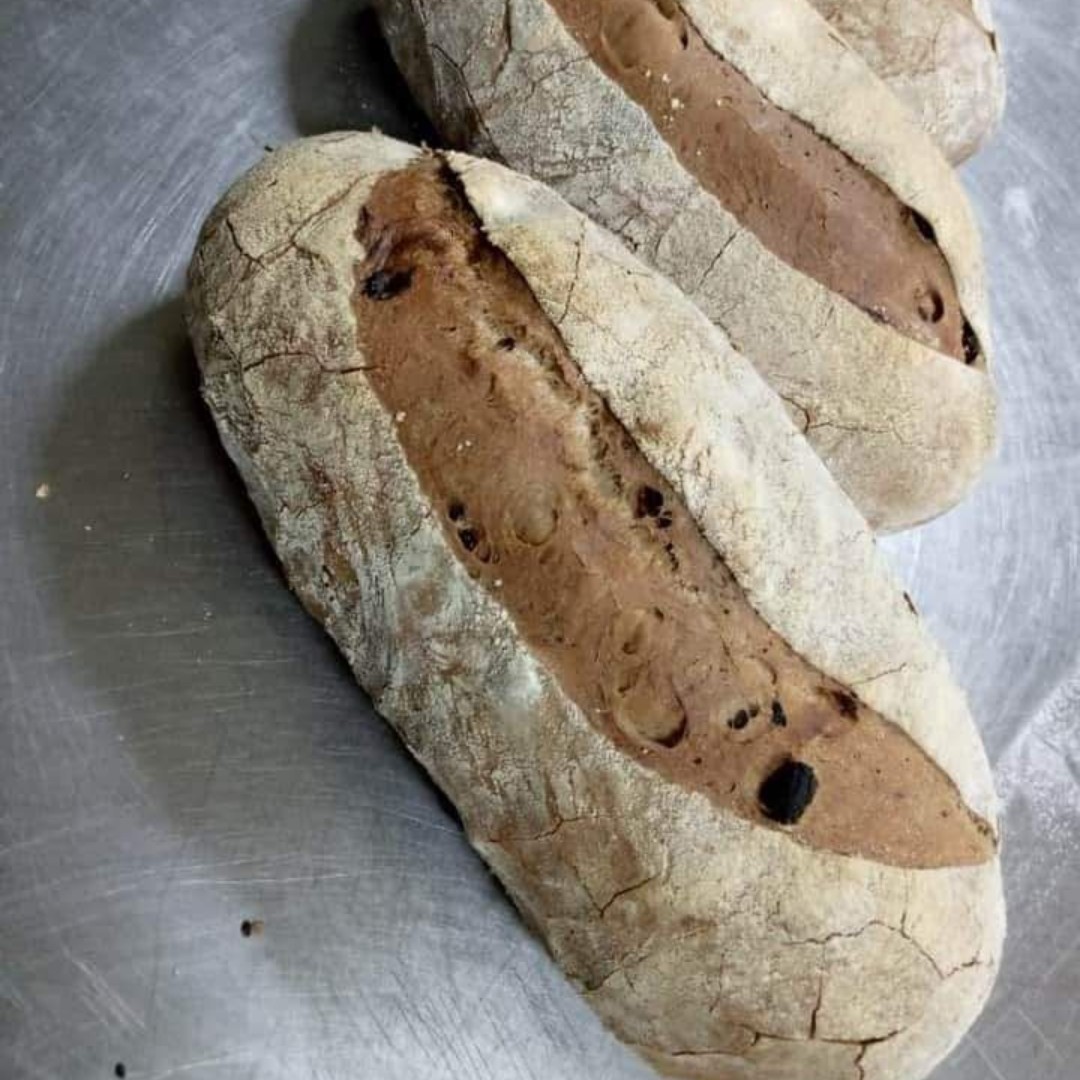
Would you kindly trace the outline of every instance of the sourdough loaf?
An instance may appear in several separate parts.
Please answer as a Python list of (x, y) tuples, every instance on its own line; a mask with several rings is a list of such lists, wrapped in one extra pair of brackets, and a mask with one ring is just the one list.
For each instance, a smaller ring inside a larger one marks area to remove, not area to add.
[(943, 657), (887, 570), (867, 528), (753, 368), (675, 287), (539, 183), (465, 155), (428, 153), (376, 135), (336, 135), (303, 141), (269, 156), (227, 194), (205, 225), (190, 269), (189, 318), (208, 404), (296, 592), (339, 644), (374, 703), (459, 810), (470, 840), (505, 884), (521, 912), (614, 1032), (670, 1077), (917, 1080), (952, 1047), (980, 1009), (994, 980), (1004, 930), (993, 785), (978, 735)]

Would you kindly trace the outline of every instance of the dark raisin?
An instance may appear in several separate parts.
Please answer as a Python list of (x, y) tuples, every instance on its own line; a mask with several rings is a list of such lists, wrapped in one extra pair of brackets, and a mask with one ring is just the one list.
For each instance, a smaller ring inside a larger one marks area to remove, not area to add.
[(114, 1075), (121, 1080), (126, 1077), (126, 1066), (121, 1062), (117, 1062), (114, 1068)]
[(982, 349), (976, 332), (969, 322), (965, 319), (962, 337), (964, 360), (967, 365), (974, 365), (982, 355)]
[(780, 699), (773, 699), (771, 711), (771, 720), (772, 724), (778, 727), (786, 727), (788, 722), (786, 713)]
[(789, 759), (781, 765), (763, 782), (759, 791), (759, 804), (764, 815), (771, 820), (784, 825), (793, 825), (799, 821), (814, 798), (817, 790), (817, 780), (813, 769), (807, 764)]
[(845, 691), (841, 691), (837, 690), (828, 692), (842, 715), (850, 719), (856, 719), (858, 715), (858, 701), (855, 696)]
[(506, 336), (499, 340), (496, 347), (501, 351), (507, 352), (512, 351), (516, 348), (516, 340), (510, 336)]
[(649, 517), (656, 518), (661, 512), (664, 505), (663, 494), (648, 485), (644, 485), (638, 489), (636, 497), (635, 514), (638, 518)]
[(703, 760), (700, 756), (693, 759), (693, 763), (695, 766), (699, 766), (703, 764)]
[(730, 728), (734, 730), (742, 730), (746, 728), (750, 721), (750, 715), (747, 710), (742, 709), (729, 719), (727, 723)]
[(450, 503), (448, 509), (448, 515), (451, 521), (457, 522), (463, 519), (466, 511), (464, 504), (456, 500)]
[(476, 530), (469, 528), (459, 530), (459, 537), (463, 546), (467, 551), (471, 552), (475, 550), (479, 542), (479, 536)]
[(936, 230), (930, 221), (917, 211), (911, 209), (910, 213), (911, 219), (920, 236), (929, 243), (936, 244), (937, 242)]
[(411, 286), (413, 275), (413, 270), (391, 271), (379, 270), (367, 278), (363, 286), (363, 294), (370, 299), (378, 301), (390, 300), (404, 292)]

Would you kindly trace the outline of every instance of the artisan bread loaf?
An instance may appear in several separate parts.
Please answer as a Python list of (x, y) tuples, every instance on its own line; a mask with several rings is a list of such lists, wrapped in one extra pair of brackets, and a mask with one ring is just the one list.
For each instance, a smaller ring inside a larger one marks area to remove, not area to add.
[(567, 200), (619, 235), (644, 260), (667, 274), (714, 320), (784, 398), (795, 420), (872, 525), (886, 531), (925, 521), (958, 502), (978, 475), (994, 444), (994, 396), (987, 369), (989, 336), (980, 242), (967, 200), (949, 165), (895, 96), (805, 0), (476, 0), (380, 0), (383, 21), (393, 52), (424, 106), (454, 146), (491, 156), (554, 186)]
[(867, 527), (751, 366), (676, 288), (545, 187), (488, 161), (416, 149), (377, 135), (336, 135), (303, 141), (269, 156), (225, 196), (204, 227), (190, 270), (189, 319), (208, 403), (294, 589), (339, 644), (374, 703), (458, 809), (469, 837), (561, 966), (615, 1032), (668, 1076), (768, 1080), (917, 1080), (949, 1050), (978, 1013), (995, 978), (1004, 930), (994, 797), (985, 751), (944, 659), (886, 568)]
[(989, 0), (810, 0), (814, 7), (838, 30), (911, 110), (951, 162), (960, 163), (973, 155), (985, 143), (1001, 121), (1005, 103), (1005, 72), (993, 23)]

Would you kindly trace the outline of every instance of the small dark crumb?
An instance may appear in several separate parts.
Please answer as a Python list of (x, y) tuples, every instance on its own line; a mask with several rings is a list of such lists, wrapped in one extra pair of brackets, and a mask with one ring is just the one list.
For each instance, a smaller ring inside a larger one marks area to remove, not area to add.
[(664, 499), (662, 493), (647, 485), (643, 485), (638, 489), (636, 497), (635, 514), (638, 518), (649, 517), (656, 518), (661, 512), (664, 505)]
[(275, 150), (275, 146), (268, 144), (264, 144), (264, 151), (268, 153), (273, 153)]
[(118, 1061), (114, 1068), (114, 1075), (121, 1080), (126, 1076), (126, 1067), (124, 1063)]
[(695, 766), (699, 766), (703, 763), (703, 759), (701, 757), (697, 757), (693, 759), (693, 763)]
[(930, 221), (917, 211), (911, 209), (911, 219), (916, 229), (922, 238), (929, 243), (936, 244), (937, 242), (936, 230)]
[(965, 319), (962, 336), (962, 340), (965, 364), (970, 365), (976, 363), (982, 354), (981, 345), (974, 329), (969, 322)]
[(479, 537), (476, 530), (469, 528), (459, 530), (459, 537), (463, 546), (466, 550), (471, 552), (475, 550), (479, 542)]
[(673, 523), (673, 519), (670, 513), (666, 511), (657, 518), (657, 526), (662, 529), (667, 529), (671, 527)]
[(752, 704), (749, 708), (748, 712), (751, 719), (756, 718), (760, 712), (760, 707), (756, 704)]
[(729, 728), (736, 730), (742, 730), (746, 728), (750, 722), (750, 714), (745, 708), (739, 711), (727, 721)]
[(259, 935), (263, 932), (264, 924), (262, 920), (256, 919), (245, 919), (241, 924), (241, 933), (243, 937), (248, 938)]
[(829, 691), (829, 695), (833, 700), (842, 715), (850, 719), (857, 719), (858, 715), (858, 699), (853, 695), (845, 691), (836, 690), (834, 691)]
[(773, 699), (771, 711), (771, 720), (772, 724), (778, 727), (786, 727), (788, 722), (786, 713), (780, 699)]
[(814, 770), (807, 764), (789, 759), (779, 766), (763, 783), (759, 791), (759, 804), (764, 815), (779, 824), (792, 825), (799, 821), (815, 797), (818, 785)]
[(370, 299), (378, 301), (384, 301), (392, 299), (404, 292), (411, 286), (414, 271), (410, 270), (394, 271), (378, 270), (365, 280), (363, 287), (363, 294)]
[(464, 517), (466, 512), (464, 504), (458, 500), (454, 500), (449, 504), (448, 511), (449, 519), (454, 522), (461, 521)]
[(513, 351), (516, 347), (516, 339), (510, 336), (506, 336), (499, 340), (496, 347), (501, 351)]
[(914, 615), (918, 615), (918, 612), (913, 600), (909, 593), (904, 592), (904, 599), (909, 609)]

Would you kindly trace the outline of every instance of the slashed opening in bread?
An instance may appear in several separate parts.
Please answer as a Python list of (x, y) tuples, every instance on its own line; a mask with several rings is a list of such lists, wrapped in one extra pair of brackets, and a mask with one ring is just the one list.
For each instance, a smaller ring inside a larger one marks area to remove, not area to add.
[(899, 332), (950, 357), (974, 365), (983, 354), (979, 341), (962, 308), (953, 275), (929, 220), (902, 202), (883, 182), (803, 122), (777, 106), (705, 40), (676, 0), (547, 0), (566, 27), (604, 73), (645, 110), (684, 168), (773, 254)]
[(758, 615), (671, 485), (656, 471), (580, 371), (521, 274), (487, 238), (454, 173), (442, 158), (429, 154), (411, 167), (382, 176), (368, 198), (356, 232), (366, 254), (357, 267), (354, 308), (370, 384), (396, 423), (397, 437), (455, 552), (468, 571), (502, 605), (523, 638), (593, 724), (640, 763), (755, 823), (784, 831), (808, 845), (909, 868), (975, 864), (993, 857), (995, 841), (988, 826), (969, 811), (950, 778), (901, 730), (797, 655)]

